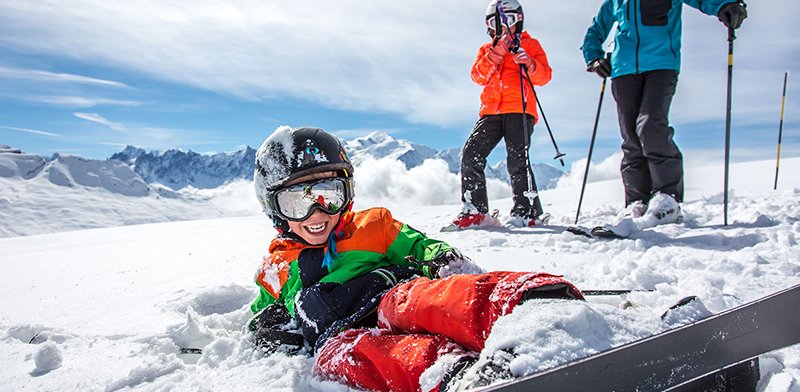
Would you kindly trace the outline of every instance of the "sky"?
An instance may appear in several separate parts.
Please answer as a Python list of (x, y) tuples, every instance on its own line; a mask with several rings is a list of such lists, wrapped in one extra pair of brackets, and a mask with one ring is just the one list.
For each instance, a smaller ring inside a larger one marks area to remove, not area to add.
[[(469, 80), (469, 70), (479, 46), (488, 40), (483, 23), (487, 1), (428, 1), (378, 2), (359, 0), (292, 2), (291, 8), (277, 1), (242, 0), (220, 1), (65, 1), (47, 0), (32, 2), (0, 1), (0, 143), (47, 156), (59, 152), (103, 160), (128, 145), (151, 149), (177, 148), (202, 152), (234, 151), (245, 145), (256, 147), (279, 125), (322, 127), (347, 140), (377, 130), (438, 149), (462, 147), (477, 117), (480, 88)], [(789, 73), (781, 152), (783, 157), (800, 156), (800, 86), (792, 79), (800, 66), (800, 36), (791, 33), (800, 5), (796, 0), (751, 1), (748, 18), (735, 39), (732, 133), (732, 161), (776, 158), (784, 72)], [(587, 156), (602, 80), (587, 72), (579, 49), (587, 27), (600, 6), (601, 0), (550, 2), (523, 0), (526, 29), (542, 43), (554, 71), (552, 83), (536, 89), (551, 131), (568, 165)], [(715, 18), (684, 5), (683, 66), (671, 114), (677, 142), (685, 152), (717, 162), (724, 152), (727, 57), (726, 29)], [(599, 160), (620, 150), (614, 103), (609, 91), (605, 94), (594, 155)], [(555, 149), (542, 122), (536, 126), (530, 160), (555, 164)]]

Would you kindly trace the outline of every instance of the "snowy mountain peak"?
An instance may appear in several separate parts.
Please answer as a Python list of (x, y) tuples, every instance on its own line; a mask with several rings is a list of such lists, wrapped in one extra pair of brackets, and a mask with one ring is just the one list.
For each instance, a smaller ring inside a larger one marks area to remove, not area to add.
[(4, 145), (0, 147), (0, 177), (24, 179), (25, 180), (35, 177), (45, 166), (46, 161), (42, 156), (31, 154), (26, 154), (19, 150)]
[(378, 131), (368, 134), (367, 136), (344, 142), (344, 147), (348, 152), (352, 161), (357, 165), (367, 159), (376, 159), (387, 158), (397, 160), (403, 162), (407, 168), (411, 168), (421, 165), (423, 161), (434, 157), (437, 151), (429, 147), (413, 143), (409, 141), (400, 139), (396, 139), (384, 132)]
[(113, 154), (109, 159), (115, 159), (124, 162), (128, 164), (133, 164), (139, 156), (143, 155), (147, 153), (145, 150), (131, 145), (127, 145), (121, 152)]
[(394, 141), (395, 139), (387, 133), (383, 131), (374, 131), (369, 134), (365, 136), (354, 139), (353, 142), (359, 143), (361, 145), (366, 148), (370, 146), (384, 143)]
[(7, 145), (1, 144), (0, 145), (0, 154), (5, 153), (9, 153), (20, 154), (23, 152), (22, 151), (18, 149), (14, 149)]
[(52, 161), (48, 163), (42, 174), (53, 184), (69, 187), (81, 186), (99, 188), (103, 188), (111, 192), (129, 196), (146, 196), (150, 193), (150, 189), (146, 183), (124, 163), (114, 160), (90, 160), (77, 156), (61, 154), (55, 154)]
[(234, 180), (251, 178), (255, 165), (255, 150), (247, 146), (237, 152), (209, 154), (201, 154), (190, 150), (186, 151), (171, 149), (164, 151), (147, 151), (129, 146), (122, 151), (111, 156), (111, 160), (118, 160), (129, 165), (148, 183), (159, 183), (174, 189), (179, 189), (189, 186), (205, 189), (215, 188)]

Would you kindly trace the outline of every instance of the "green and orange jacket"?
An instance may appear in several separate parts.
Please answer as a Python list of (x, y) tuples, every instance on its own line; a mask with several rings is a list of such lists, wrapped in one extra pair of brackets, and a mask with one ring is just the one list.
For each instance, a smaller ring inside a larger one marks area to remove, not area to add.
[[(481, 102), (479, 116), (513, 113), (522, 113), (522, 90), (525, 91), (526, 112), (534, 117), (538, 122), (537, 106), (535, 95), (526, 80), (520, 81), (520, 68), (513, 58), (513, 53), (509, 52), (504, 56), (502, 64), (496, 64), (489, 59), (488, 54), (492, 47), (492, 42), (481, 45), (471, 70), (471, 77), (474, 82), (483, 88), (480, 98)], [(545, 53), (539, 41), (531, 37), (528, 33), (523, 31), (520, 36), (520, 47), (526, 51), (535, 64), (535, 68), (527, 73), (533, 86), (541, 86), (546, 84), (551, 80), (552, 71)]]
[(393, 266), (409, 266), (418, 268), (423, 275), (433, 278), (427, 267), (420, 267), (406, 261), (405, 257), (410, 255), (419, 260), (430, 260), (449, 250), (450, 246), (444, 242), (428, 238), (424, 234), (393, 218), (389, 210), (382, 208), (374, 208), (366, 210), (346, 213), (340, 219), (346, 219), (340, 239), (335, 244), (335, 254), (332, 265), (324, 267), (317, 256), (313, 262), (299, 263), (301, 252), (311, 249), (321, 250), (315, 253), (321, 255), (329, 250), (326, 245), (312, 246), (280, 236), (272, 240), (269, 249), (270, 254), (264, 260), (256, 275), (256, 280), (260, 293), (251, 305), (251, 309), (255, 314), (272, 303), (283, 303), (293, 316), (296, 310), (295, 301), (299, 293), (305, 288), (303, 283), (332, 283), (343, 284), (350, 280), (381, 268)]

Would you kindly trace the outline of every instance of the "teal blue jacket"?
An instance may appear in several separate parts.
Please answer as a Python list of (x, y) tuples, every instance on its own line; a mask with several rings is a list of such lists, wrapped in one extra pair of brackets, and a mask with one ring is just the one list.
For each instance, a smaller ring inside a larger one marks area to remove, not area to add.
[(680, 70), (681, 31), (682, 27), (681, 15), (684, 3), (709, 15), (717, 15), (722, 6), (733, 1), (729, 0), (604, 0), (600, 10), (587, 30), (581, 50), (587, 64), (605, 55), (602, 46), (616, 21), (617, 25), (614, 41), (614, 47), (611, 58), (612, 78), (625, 75), (642, 73), (654, 70)]

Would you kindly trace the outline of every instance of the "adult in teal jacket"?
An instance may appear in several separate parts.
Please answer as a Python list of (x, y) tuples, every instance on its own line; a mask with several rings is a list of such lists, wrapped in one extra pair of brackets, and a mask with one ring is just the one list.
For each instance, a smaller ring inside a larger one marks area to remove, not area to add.
[[(669, 125), (668, 112), (677, 84), (680, 63), (682, 12), (684, 3), (709, 15), (716, 15), (725, 26), (731, 29), (739, 28), (747, 13), (745, 4), (739, 1), (723, 0), (604, 0), (598, 13), (587, 30), (581, 50), (587, 65), (587, 70), (612, 79), (612, 92), (616, 101), (621, 135), (623, 156), (621, 170), (625, 192), (626, 214), (634, 217), (643, 215), (648, 210), (660, 217), (666, 210), (658, 211), (665, 206), (676, 206), (683, 200), (683, 169), (682, 154), (673, 140), (674, 129)], [(617, 25), (614, 40), (614, 49), (608, 62), (602, 46), (616, 21)], [(667, 222), (677, 220), (680, 215), (679, 207), (664, 217)]]

